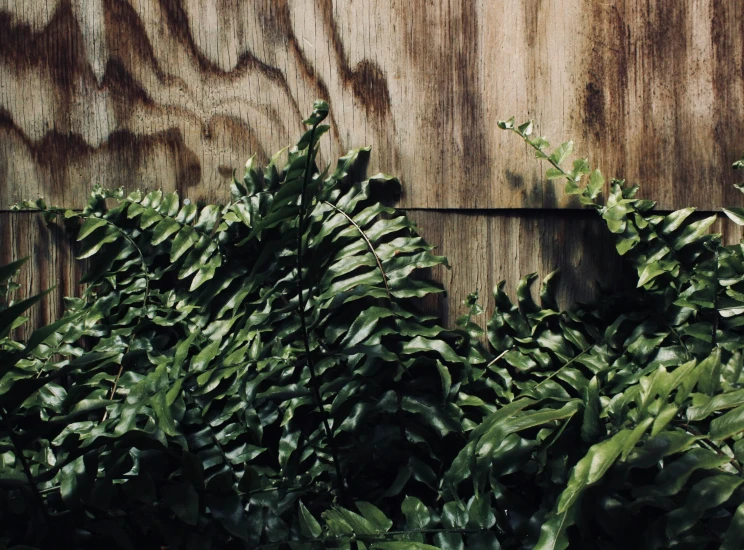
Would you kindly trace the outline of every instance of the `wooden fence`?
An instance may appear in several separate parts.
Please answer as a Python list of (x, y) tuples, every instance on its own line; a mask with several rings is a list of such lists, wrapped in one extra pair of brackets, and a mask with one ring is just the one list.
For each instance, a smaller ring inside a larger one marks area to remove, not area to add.
[[(500, 118), (536, 119), (536, 130), (556, 143), (573, 138), (576, 151), (608, 174), (642, 185), (641, 196), (657, 200), (661, 209), (695, 206), (705, 212), (743, 203), (731, 165), (744, 149), (744, 4), (739, 0), (293, 0), (0, 0), (0, 263), (29, 254), (34, 258), (21, 279), (29, 292), (57, 284), (59, 290), (33, 314), (32, 324), (51, 320), (62, 311), (61, 295), (76, 293), (80, 272), (69, 237), (30, 214), (8, 212), (16, 201), (43, 196), (48, 203), (80, 207), (91, 187), (161, 188), (195, 200), (224, 201), (231, 172), (253, 154), (260, 162), (295, 139), (314, 99), (325, 98), (331, 106), (331, 132), (321, 151), (325, 160), (362, 144), (372, 146), (370, 169), (400, 175), (405, 189), (400, 203), (418, 223), (425, 237), (449, 257), (454, 268), (433, 273), (449, 288), (450, 298), (435, 305), (447, 318), (472, 289), (487, 299), (494, 284), (504, 278), (513, 289), (520, 275), (563, 268), (562, 301), (593, 297), (597, 279), (613, 285), (622, 269), (601, 223), (541, 176), (545, 169), (516, 137), (495, 129)], [(728, 240), (741, 237), (737, 229), (719, 222)]]

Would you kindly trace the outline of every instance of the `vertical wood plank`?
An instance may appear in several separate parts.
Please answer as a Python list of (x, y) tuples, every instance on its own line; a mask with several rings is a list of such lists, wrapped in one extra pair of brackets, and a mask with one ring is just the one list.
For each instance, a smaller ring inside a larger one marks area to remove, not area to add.
[(565, 308), (577, 301), (589, 301), (596, 298), (601, 284), (607, 288), (615, 288), (620, 284), (624, 268), (622, 260), (616, 253), (611, 238), (602, 221), (590, 212), (521, 212), (517, 211), (474, 213), (417, 210), (408, 212), (428, 241), (437, 247), (436, 252), (448, 257), (452, 268), (448, 270), (440, 267), (433, 270), (433, 278), (444, 283), (448, 295), (430, 304), (451, 327), (457, 316), (465, 313), (461, 302), (472, 292), (477, 291), (486, 312), (479, 321), (484, 325), (493, 308), (493, 287), (501, 281), (505, 281), (505, 290), (512, 299), (516, 299), (516, 288), (521, 277), (537, 272), (539, 278), (532, 287), (535, 298), (543, 277), (558, 268), (560, 275), (557, 297), (561, 306)]
[(78, 283), (85, 269), (85, 262), (74, 259), (78, 249), (74, 236), (57, 224), (45, 224), (41, 215), (27, 212), (0, 212), (0, 266), (27, 257), (27, 261), (21, 268), (16, 280), (21, 286), (16, 298), (25, 298), (55, 287), (52, 292), (29, 310), (25, 315), (29, 318), (28, 322), (17, 330), (15, 336), (22, 339), (28, 337), (33, 330), (60, 319), (64, 312), (64, 296), (80, 296), (83, 290)]

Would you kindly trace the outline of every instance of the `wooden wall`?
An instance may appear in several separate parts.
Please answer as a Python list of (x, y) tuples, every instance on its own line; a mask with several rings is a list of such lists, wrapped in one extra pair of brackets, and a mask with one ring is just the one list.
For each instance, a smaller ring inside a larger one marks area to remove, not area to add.
[[(322, 151), (326, 160), (362, 144), (373, 146), (370, 170), (399, 174), (405, 187), (400, 206), (410, 210), (426, 237), (451, 258), (452, 271), (434, 273), (449, 287), (451, 299), (436, 305), (445, 315), (475, 288), (487, 297), (494, 283), (505, 278), (513, 288), (520, 275), (563, 267), (563, 299), (590, 299), (596, 278), (611, 281), (619, 266), (601, 225), (542, 176), (543, 168), (516, 137), (496, 129), (496, 121), (514, 115), (520, 120), (535, 119), (537, 131), (555, 143), (574, 138), (576, 151), (608, 174), (642, 184), (641, 196), (656, 199), (663, 210), (693, 205), (706, 212), (743, 202), (733, 185), (741, 180), (728, 168), (744, 149), (744, 2), (733, 0), (0, 0), (0, 262), (32, 253), (34, 266), (25, 277), (31, 291), (52, 283), (70, 294), (79, 272), (65, 239), (29, 214), (11, 214), (7, 209), (18, 200), (42, 196), (52, 204), (79, 206), (92, 186), (172, 189), (193, 200), (224, 200), (230, 173), (254, 153), (260, 161), (294, 140), (316, 97), (329, 101), (332, 129)], [(34, 312), (35, 320), (53, 318), (61, 309), (56, 297)]]

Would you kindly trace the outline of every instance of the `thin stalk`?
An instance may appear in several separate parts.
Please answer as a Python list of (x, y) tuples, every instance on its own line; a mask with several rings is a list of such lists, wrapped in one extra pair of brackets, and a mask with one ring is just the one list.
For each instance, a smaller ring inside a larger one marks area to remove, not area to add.
[(560, 373), (564, 369), (573, 363), (586, 353), (588, 352), (598, 344), (593, 344), (581, 351), (581, 352), (565, 363), (559, 368), (552, 373), (541, 381), (535, 386), (528, 391), (534, 391), (544, 383), (551, 379)]
[[(107, 225), (119, 233), (134, 249), (137, 252), (145, 279), (145, 287), (142, 306), (143, 310), (147, 307), (148, 300), (150, 293), (150, 273), (147, 266), (143, 252), (137, 245), (131, 236), (111, 221), (104, 218), (101, 218)], [(60, 216), (65, 216), (66, 212), (70, 211), (75, 213), (75, 217), (84, 220), (90, 216), (85, 215), (84, 210), (68, 210), (57, 208), (39, 209), (45, 213), (49, 213)], [(119, 368), (108, 399), (113, 400), (118, 386), (118, 382), (123, 372), (123, 363)], [(108, 416), (108, 410), (106, 410), (101, 421), (104, 422)], [(131, 345), (134, 335), (133, 333), (127, 348)]]
[[(142, 251), (128, 234), (120, 228), (108, 220), (103, 220), (120, 233), (132, 246), (138, 254), (142, 268), (143, 273), (145, 277), (145, 288), (142, 309), (146, 309), (150, 291), (150, 274)], [(108, 400), (113, 400), (118, 386), (118, 382), (123, 372), (123, 363), (119, 365), (119, 369), (113, 383)], [(126, 349), (131, 348), (131, 344), (134, 338), (134, 328)], [(108, 415), (108, 408), (104, 413), (101, 422), (106, 422)]]
[(329, 206), (342, 215), (354, 226), (365, 241), (374, 257), (383, 280), (390, 304), (392, 307), (393, 301), (392, 296), (387, 277), (382, 265), (381, 261), (377, 254), (373, 245), (367, 236), (361, 228), (348, 214), (331, 203), (327, 201), (323, 201), (323, 203)]
[(744, 476), (744, 468), (735, 457), (732, 457), (727, 454), (710, 439), (701, 432), (688, 424), (682, 423), (678, 423), (678, 425), (690, 434), (698, 438), (700, 442), (710, 450), (711, 450), (723, 458), (728, 459), (728, 463), (738, 472), (740, 476)]
[(507, 353), (513, 349), (513, 345), (512, 347), (504, 351), (497, 356), (487, 364), (487, 367), (491, 367), (493, 365), (506, 355)]
[(307, 161), (301, 190), (297, 237), (297, 273), (296, 278), (299, 301), (299, 312), (302, 336), (307, 358), (307, 362), (310, 374), (310, 380), (318, 410), (321, 414), (324, 430), (327, 436), (337, 479), (337, 487), (341, 502), (345, 502), (345, 484), (335, 442), (327, 413), (324, 408), (319, 383), (311, 350), (305, 314), (306, 303), (304, 298), (302, 280), (304, 253), (303, 246), (306, 206), (306, 190), (310, 183), (312, 163), (315, 155), (314, 144), (315, 132), (318, 125), (317, 121), (312, 128), (307, 154)]
[[(390, 307), (395, 317), (400, 317), (398, 312), (394, 309), (394, 303), (387, 276), (383, 267), (380, 259), (371, 241), (361, 227), (344, 211), (326, 200), (322, 202), (345, 217), (350, 224), (355, 227), (357, 231), (364, 240), (376, 261), (378, 269), (382, 277)], [(399, 434), (402, 444), (406, 445), (410, 443), (406, 434), (402, 401), (403, 397), (401, 392), (400, 387), (396, 386), (395, 390), (397, 406), (396, 417), (399, 429)]]

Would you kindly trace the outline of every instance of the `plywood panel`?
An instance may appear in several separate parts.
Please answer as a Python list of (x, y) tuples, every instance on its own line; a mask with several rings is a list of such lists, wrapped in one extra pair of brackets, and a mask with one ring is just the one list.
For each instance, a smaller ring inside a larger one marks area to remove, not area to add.
[[(592, 211), (512, 211), (490, 212), (409, 211), (409, 215), (416, 223), (428, 242), (436, 246), (436, 253), (447, 256), (452, 269), (440, 267), (433, 270), (432, 276), (443, 283), (448, 293), (426, 302), (427, 308), (441, 315), (449, 326), (453, 326), (456, 318), (466, 312), (461, 302), (472, 292), (478, 291), (485, 312), (478, 321), (484, 326), (493, 308), (492, 292), (495, 285), (504, 280), (506, 293), (515, 301), (517, 284), (522, 277), (535, 272), (541, 277), (532, 285), (535, 298), (543, 277), (557, 269), (560, 273), (557, 296), (560, 307), (565, 308), (578, 301), (589, 302), (598, 296), (600, 288), (619, 290), (634, 280), (635, 272), (615, 251), (614, 243), (602, 220)], [(722, 234), (724, 244), (734, 244), (742, 241), (742, 228), (720, 216), (709, 231)]]
[(558, 297), (560, 305), (565, 307), (578, 300), (588, 301), (597, 296), (599, 278), (608, 287), (616, 286), (619, 282), (623, 267), (620, 259), (616, 256), (612, 242), (601, 221), (587, 212), (559, 213), (538, 212), (456, 213), (444, 211), (414, 211), (409, 213), (429, 242), (437, 246), (437, 253), (447, 256), (452, 269), (437, 268), (432, 275), (446, 286), (447, 296), (441, 296), (428, 306), (444, 317), (450, 325), (465, 311), (461, 304), (470, 292), (477, 291), (486, 312), (478, 321), (484, 326), (493, 307), (493, 288), (502, 280), (506, 281), (505, 291), (516, 300), (516, 287), (521, 277), (536, 272), (542, 277), (533, 284), (536, 291), (544, 276), (557, 269), (561, 272)]
[(373, 145), (371, 168), (402, 176), (405, 185), (402, 206), (413, 208), (546, 208), (574, 205), (541, 176), (543, 170), (520, 141), (496, 129), (496, 120), (511, 116), (536, 119), (538, 131), (556, 142), (574, 137), (577, 151), (592, 158), (606, 173), (644, 184), (643, 196), (657, 199), (665, 209), (693, 205), (709, 210), (741, 200), (731, 185), (738, 181), (728, 167), (744, 148), (744, 6), (740, 0), (615, 0), (404, 0), (0, 0), (0, 210), (21, 199), (42, 195), (55, 204), (79, 206), (91, 185), (176, 188), (186, 197), (213, 201), (226, 196), (229, 174), (254, 153), (260, 160), (293, 141), (314, 98), (328, 99), (332, 109), (330, 138), (322, 150), (326, 159), (355, 146)]

